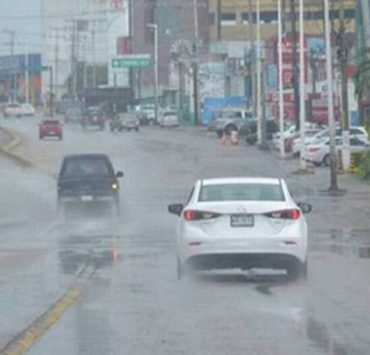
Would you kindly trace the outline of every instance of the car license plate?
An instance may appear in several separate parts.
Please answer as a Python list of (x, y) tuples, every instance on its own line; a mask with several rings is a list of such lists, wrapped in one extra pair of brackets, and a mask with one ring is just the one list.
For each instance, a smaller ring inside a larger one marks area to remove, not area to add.
[(87, 195), (83, 195), (85, 196), (81, 196), (81, 201), (84, 202), (88, 202), (93, 201), (93, 196)]
[(254, 225), (254, 216), (252, 215), (248, 215), (243, 214), (239, 215), (231, 215), (230, 224), (231, 222), (231, 227), (253, 227)]

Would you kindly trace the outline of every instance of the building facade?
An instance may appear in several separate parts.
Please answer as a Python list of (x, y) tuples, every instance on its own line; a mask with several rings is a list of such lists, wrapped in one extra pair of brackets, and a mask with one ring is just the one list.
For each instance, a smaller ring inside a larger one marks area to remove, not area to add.
[[(255, 29), (249, 25), (256, 25), (257, 15), (257, 2), (254, 0), (209, 0), (210, 41), (249, 41), (255, 39)], [(322, 34), (324, 29), (323, 2), (315, 0), (304, 0), (305, 14), (305, 30), (307, 35), (315, 35)], [(278, 12), (276, 0), (260, 0), (261, 38), (263, 41), (277, 33), (277, 28)], [(348, 30), (353, 33), (355, 29), (355, 0), (344, 0), (345, 16)], [(285, 31), (290, 31), (292, 18), (291, 13), (291, 0), (282, 0)], [(333, 28), (338, 28), (339, 24), (339, 13), (340, 1), (331, 0), (331, 16)], [(295, 1), (295, 5), (297, 24), (298, 29), (298, 1)]]
[[(45, 66), (53, 66), (55, 85), (55, 92), (57, 97), (75, 95), (84, 88), (100, 86), (111, 86), (128, 87), (128, 70), (114, 70), (111, 65), (112, 59), (120, 54), (120, 44), (124, 38), (129, 38), (129, 0), (66, 0), (62, 1), (54, 0), (41, 0), (41, 7), (43, 46), (43, 58)], [(49, 82), (48, 73), (44, 72), (44, 82)], [(50, 89), (45, 86), (45, 95)], [(106, 75), (99, 75), (102, 71)]]

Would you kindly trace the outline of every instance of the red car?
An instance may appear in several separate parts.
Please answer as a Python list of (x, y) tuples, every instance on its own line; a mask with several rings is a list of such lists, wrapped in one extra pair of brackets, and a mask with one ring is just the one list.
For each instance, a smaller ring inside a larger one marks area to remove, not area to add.
[(44, 120), (39, 125), (39, 139), (43, 139), (45, 137), (58, 137), (60, 141), (63, 137), (63, 128), (61, 122), (58, 120)]
[(82, 118), (81, 124), (83, 128), (92, 127), (96, 127), (102, 130), (105, 128), (105, 124), (106, 118), (102, 110), (97, 107), (90, 107), (86, 109)]

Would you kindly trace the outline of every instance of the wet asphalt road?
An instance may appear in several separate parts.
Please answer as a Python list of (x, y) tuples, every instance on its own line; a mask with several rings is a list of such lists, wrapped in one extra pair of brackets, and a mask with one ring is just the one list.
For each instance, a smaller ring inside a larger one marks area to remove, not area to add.
[[(24, 144), (19, 150), (37, 163), (37, 170), (23, 169), (1, 158), (0, 252), (0, 349), (40, 315), (75, 281), (76, 275), (88, 265), (90, 271), (85, 280), (86, 292), (30, 350), (29, 354), (264, 354), (370, 354), (370, 266), (369, 251), (370, 235), (369, 208), (370, 188), (346, 177), (341, 178), (341, 183), (348, 191), (346, 197), (334, 198), (321, 195), (321, 190), (327, 186), (327, 172), (320, 168), (315, 176), (301, 177), (291, 173), (297, 166), (296, 162), (281, 162), (272, 156), (248, 147), (221, 147), (214, 137), (190, 129), (164, 130), (154, 127), (146, 127), (139, 133), (82, 132), (79, 127), (67, 126), (63, 143), (53, 140), (37, 141), (36, 120), (6, 122), (22, 133)], [(243, 274), (237, 272), (205, 275), (177, 282), (175, 268), (175, 218), (166, 212), (167, 204), (185, 200), (195, 179), (201, 177), (261, 175), (286, 177), (298, 200), (313, 202), (315, 210), (308, 218), (311, 229), (309, 275), (308, 281), (287, 282), (284, 275), (270, 275), (258, 272)], [(110, 155), (116, 168), (126, 172), (122, 184), (122, 214), (118, 219), (112, 218), (107, 211), (86, 211), (67, 221), (55, 217), (55, 181), (53, 177), (64, 153), (105, 152)]]

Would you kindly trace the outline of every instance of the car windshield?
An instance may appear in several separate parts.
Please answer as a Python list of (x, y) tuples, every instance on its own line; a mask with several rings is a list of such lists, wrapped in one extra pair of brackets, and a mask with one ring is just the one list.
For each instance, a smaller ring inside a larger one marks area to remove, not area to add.
[(70, 177), (82, 177), (107, 176), (111, 176), (112, 172), (106, 160), (102, 158), (74, 158), (70, 159), (67, 159), (60, 175), (67, 178)]
[(228, 184), (206, 185), (202, 186), (199, 195), (199, 202), (210, 202), (233, 201), (284, 201), (285, 199), (281, 186), (278, 184), (268, 184), (248, 183), (246, 184)]

